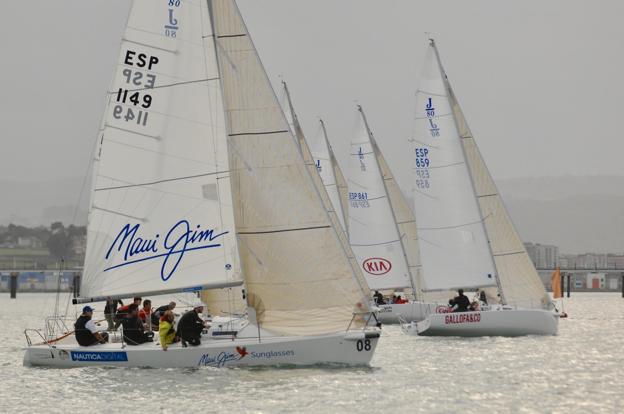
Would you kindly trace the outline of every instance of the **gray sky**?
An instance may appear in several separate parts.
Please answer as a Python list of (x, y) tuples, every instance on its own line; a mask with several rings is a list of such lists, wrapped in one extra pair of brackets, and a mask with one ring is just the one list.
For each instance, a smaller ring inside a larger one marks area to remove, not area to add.
[[(332, 143), (342, 162), (345, 158), (355, 118), (354, 99), (363, 105), (374, 133), (404, 187), (408, 185), (410, 160), (406, 140), (410, 134), (415, 91), (424, 54), (426, 30), (435, 34), (446, 69), (486, 160), (495, 178), (572, 175), (624, 175), (622, 123), (624, 57), (622, 53), (624, 1), (531, 0), (521, 1), (480, 0), (476, 1), (366, 0), (239, 0), (240, 7), (270, 77), (277, 85), (281, 74), (289, 83), (296, 107), (308, 134), (316, 133), (316, 116), (325, 116)], [(0, 27), (0, 49), (3, 54), (0, 83), (3, 92), (0, 104), (1, 146), (0, 157), (0, 180), (36, 180), (84, 175), (103, 109), (105, 92), (112, 73), (130, 0), (22, 0), (3, 3), (3, 23)]]

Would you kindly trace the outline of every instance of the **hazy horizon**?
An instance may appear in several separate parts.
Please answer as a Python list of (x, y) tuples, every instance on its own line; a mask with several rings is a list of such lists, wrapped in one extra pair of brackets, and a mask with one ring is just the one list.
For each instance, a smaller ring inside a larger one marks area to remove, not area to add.
[[(624, 58), (620, 52), (624, 29), (619, 20), (624, 13), (624, 2), (613, 1), (594, 3), (578, 0), (536, 1), (503, 3), (492, 0), (426, 2), (406, 0), (379, 1), (363, 0), (296, 2), (285, 0), (237, 1), (278, 97), (280, 80), (287, 80), (306, 135), (316, 134), (318, 115), (324, 118), (332, 144), (343, 167), (353, 130), (356, 101), (364, 107), (373, 131), (403, 190), (409, 195), (410, 183), (408, 140), (411, 133), (414, 96), (425, 51), (425, 31), (436, 37), (444, 65), (495, 182), (518, 180), (525, 182), (506, 192), (531, 200), (531, 184), (538, 188), (545, 179), (578, 179), (578, 184), (567, 184), (566, 194), (572, 191), (595, 193), (593, 177), (624, 178), (624, 168), (620, 161), (624, 148), (619, 120), (620, 97), (624, 95)], [(33, 208), (57, 208), (52, 196), (38, 197), (25, 191), (45, 192), (44, 183), (83, 179), (87, 171), (130, 3), (126, 0), (111, 0), (104, 2), (24, 0), (7, 4), (4, 9), (10, 17), (0, 28), (0, 44), (6, 57), (0, 84), (7, 98), (1, 102), (2, 145), (0, 153), (0, 181), (11, 197), (5, 204), (20, 214)], [(624, 233), (624, 217), (613, 210), (611, 234), (621, 247), (624, 243), (617, 234)], [(624, 187), (614, 185), (599, 192), (624, 197)], [(545, 226), (538, 216), (518, 230), (525, 234), (527, 225)], [(600, 222), (602, 212), (596, 208), (588, 219)], [(10, 183), (25, 183), (24, 189), (10, 187)], [(68, 192), (76, 199), (80, 188)], [(555, 184), (548, 192), (558, 192)], [(535, 194), (545, 193), (536, 187)]]

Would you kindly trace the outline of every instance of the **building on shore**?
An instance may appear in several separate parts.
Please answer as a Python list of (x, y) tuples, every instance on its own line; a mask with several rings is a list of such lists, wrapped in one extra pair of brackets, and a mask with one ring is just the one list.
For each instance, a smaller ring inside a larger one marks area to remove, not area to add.
[(537, 243), (525, 242), (524, 244), (526, 249), (536, 268), (553, 268), (559, 265), (559, 247), (552, 245), (545, 245)]

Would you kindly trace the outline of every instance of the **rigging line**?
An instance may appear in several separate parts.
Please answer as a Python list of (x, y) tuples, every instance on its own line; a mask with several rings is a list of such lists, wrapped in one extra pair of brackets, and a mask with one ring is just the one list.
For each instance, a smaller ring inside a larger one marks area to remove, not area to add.
[(245, 235), (266, 234), (277, 233), (288, 232), (299, 231), (310, 230), (330, 228), (332, 227), (330, 225), (326, 225), (324, 226), (304, 227), (288, 229), (276, 230), (265, 231), (247, 232), (241, 231), (237, 232), (237, 235)]
[(98, 210), (121, 216), (138, 220), (142, 222), (148, 222), (147, 218), (142, 218), (133, 216), (119, 212), (112, 210), (101, 208), (97, 206), (93, 205), (92, 209)]
[(476, 224), (481, 223), (485, 220), (486, 217), (484, 217), (483, 220), (479, 220), (472, 222), (462, 224), (458, 225), (449, 226), (435, 227), (419, 227), (418, 230), (440, 230), (457, 228), (464, 227)]
[(466, 163), (464, 161), (460, 161), (455, 163), (450, 164), (437, 166), (421, 167), (414, 167), (413, 170), (426, 169), (438, 169), (456, 166), (461, 165)]
[[(213, 163), (204, 162), (199, 160), (185, 157), (178, 156), (161, 151), (158, 151), (119, 141), (108, 138), (107, 137), (106, 141), (112, 143), (131, 148), (138, 150), (160, 155), (166, 158), (171, 159), (175, 159), (184, 161), (191, 162), (205, 166), (216, 167), (217, 165)], [(111, 176), (107, 178), (112, 178)], [(115, 179), (119, 181), (121, 180)]]
[(291, 131), (287, 130), (277, 130), (275, 131), (252, 132), (248, 132), (240, 133), (228, 134), (229, 137), (232, 137), (246, 135), (266, 135), (284, 133), (288, 133)]
[[(162, 39), (170, 39), (169, 37), (165, 36), (160, 32), (156, 32), (152, 31), (131, 26), (127, 26), (127, 30), (128, 29), (138, 32), (146, 33), (152, 35), (158, 36)], [(178, 37), (179, 38), (176, 38), (177, 41), (181, 41), (187, 44), (199, 47), (203, 46), (202, 45), (191, 40), (189, 40)], [(125, 38), (125, 35), (122, 41), (128, 41), (133, 43), (137, 43), (132, 41)], [(152, 47), (156, 48), (154, 46), (147, 45), (148, 47)]]
[(515, 255), (522, 254), (525, 252), (523, 251), (517, 251), (513, 252), (510, 252), (494, 254), (493, 252), (493, 256), (498, 257), (502, 256)]
[(122, 40), (123, 41), (137, 45), (158, 50), (159, 50), (173, 54), (177, 54), (178, 52), (177, 50), (173, 50), (157, 46), (152, 45), (145, 43), (139, 42), (132, 40), (128, 39), (124, 37)]
[(448, 95), (444, 94), (440, 94), (427, 91), (421, 89), (417, 89), (416, 92), (416, 94), (419, 93), (419, 92), (424, 94), (436, 96), (448, 98)]
[(397, 240), (393, 240), (385, 242), (369, 244), (357, 244), (351, 243), (351, 246), (363, 247), (372, 246), (385, 245), (398, 242), (400, 241), (398, 238)]
[(244, 37), (248, 35), (246, 34), (232, 34), (230, 35), (218, 35), (217, 38), (219, 39), (223, 38), (227, 38)]
[(229, 170), (224, 171), (220, 171), (189, 176), (172, 178), (170, 179), (165, 179), (156, 181), (137, 184), (132, 184), (120, 186), (111, 187), (107, 187), (94, 189), (94, 191), (101, 191), (121, 189), (146, 186), (164, 183), (167, 182), (177, 181), (214, 175), (229, 172)]
[(432, 116), (434, 117), (425, 116), (421, 117), (419, 116), (412, 118), (415, 120), (423, 120), (430, 119), (434, 120), (440, 118), (451, 116), (454, 114), (451, 112), (448, 113), (439, 115)]
[(425, 142), (421, 141), (418, 140), (414, 138), (411, 138), (407, 140), (409, 142), (417, 144), (422, 145), (429, 148), (440, 149), (440, 147), (439, 146), (435, 146)]
[(498, 196), (498, 193), (490, 193), (492, 194), (478, 195), (477, 198), (481, 198), (490, 197)]
[(371, 144), (369, 140), (365, 140), (367, 141), (355, 142), (352, 141), (350, 144), (353, 145), (360, 145)]
[(149, 138), (159, 141), (163, 138), (159, 136), (155, 136), (127, 129), (122, 128), (106, 123), (106, 127), (124, 132), (135, 135), (143, 136)]
[(434, 200), (438, 198), (431, 195), (421, 191), (415, 188), (413, 188), (413, 192), (415, 192), (421, 195), (429, 198)]
[[(161, 89), (190, 84), (208, 82), (218, 80), (220, 79), (217, 76), (212, 78), (208, 78), (193, 80), (176, 82), (168, 84), (159, 85), (151, 87), (147, 87), (134, 89), (127, 89), (128, 92)], [(114, 95), (118, 93), (118, 91), (110, 91), (107, 93)]]

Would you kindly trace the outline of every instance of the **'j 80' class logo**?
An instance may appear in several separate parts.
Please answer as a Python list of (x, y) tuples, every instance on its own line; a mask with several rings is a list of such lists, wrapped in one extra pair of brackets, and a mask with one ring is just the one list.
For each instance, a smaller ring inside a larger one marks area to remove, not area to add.
[(386, 274), (390, 271), (392, 267), (391, 262), (385, 259), (381, 258), (369, 258), (364, 261), (362, 265), (364, 270), (368, 273), (374, 275), (380, 276)]

